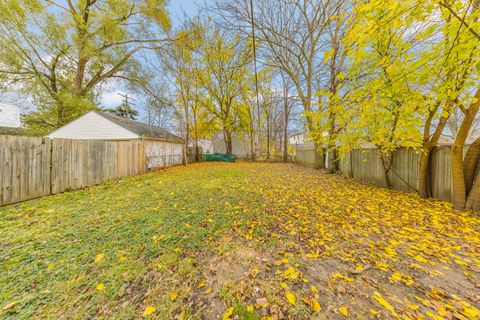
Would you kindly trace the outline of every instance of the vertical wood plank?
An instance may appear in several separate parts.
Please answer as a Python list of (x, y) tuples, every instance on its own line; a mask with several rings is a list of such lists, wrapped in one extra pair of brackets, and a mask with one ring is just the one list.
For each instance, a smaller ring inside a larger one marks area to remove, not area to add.
[(3, 204), (7, 204), (12, 202), (12, 144), (11, 137), (6, 137), (6, 142), (7, 146), (3, 155), (3, 163), (2, 167), (3, 171), (3, 181), (4, 185), (3, 196)]

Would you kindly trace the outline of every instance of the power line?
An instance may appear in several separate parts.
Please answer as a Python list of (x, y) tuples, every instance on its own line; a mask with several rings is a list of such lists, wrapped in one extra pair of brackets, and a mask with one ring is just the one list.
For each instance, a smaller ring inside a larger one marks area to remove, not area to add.
[[(119, 93), (116, 94), (124, 98), (124, 104), (127, 110), (128, 110), (129, 106), (129, 104), (128, 100), (130, 99), (132, 101), (137, 101), (137, 100), (128, 96), (128, 94), (124, 94), (126, 95)], [(133, 102), (132, 105), (134, 105)]]

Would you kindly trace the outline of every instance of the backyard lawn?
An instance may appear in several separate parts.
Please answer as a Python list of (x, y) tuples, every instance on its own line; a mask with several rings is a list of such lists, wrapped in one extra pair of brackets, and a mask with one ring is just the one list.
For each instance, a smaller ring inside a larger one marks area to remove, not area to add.
[(432, 200), (421, 200), (415, 195), (374, 187), (295, 165), (239, 163), (235, 164), (209, 163), (175, 168), (110, 182), (85, 189), (0, 208), (0, 318), (22, 319), (26, 318), (117, 319), (141, 318), (174, 319), (375, 319), (480, 319), (480, 215), (454, 212), (449, 203)]

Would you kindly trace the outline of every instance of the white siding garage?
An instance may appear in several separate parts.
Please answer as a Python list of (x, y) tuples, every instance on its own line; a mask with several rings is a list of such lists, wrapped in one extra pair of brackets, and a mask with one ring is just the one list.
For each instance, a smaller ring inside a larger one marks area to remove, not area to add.
[(137, 139), (141, 137), (139, 134), (135, 133), (112, 121), (103, 116), (99, 113), (91, 111), (70, 122), (57, 130), (48, 135), (49, 138), (76, 139), (103, 140), (124, 140)]
[(91, 111), (74, 120), (48, 135), (47, 138), (102, 140), (138, 140), (142, 141), (145, 147), (147, 169), (152, 169), (181, 164), (183, 157), (183, 140), (175, 135), (161, 128), (136, 121), (120, 117), (114, 114), (103, 112)]

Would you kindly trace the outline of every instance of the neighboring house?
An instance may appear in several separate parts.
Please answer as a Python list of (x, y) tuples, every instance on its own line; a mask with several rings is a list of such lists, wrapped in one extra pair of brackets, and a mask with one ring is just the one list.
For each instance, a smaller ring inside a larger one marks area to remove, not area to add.
[(305, 132), (295, 132), (297, 133), (290, 134), (288, 137), (288, 143), (292, 145), (300, 145), (306, 143), (304, 142), (311, 139), (307, 138), (307, 133)]
[[(238, 159), (239, 157), (244, 159), (250, 157), (250, 143), (248, 137), (245, 135), (240, 135), (232, 134), (232, 154), (236, 155)], [(213, 152), (215, 153), (226, 154), (226, 148), (222, 133), (213, 138)]]
[(125, 140), (140, 140), (145, 143), (147, 168), (149, 169), (174, 165), (182, 163), (183, 153), (183, 140), (177, 136), (161, 128), (136, 121), (120, 117), (114, 114), (106, 112), (90, 111), (46, 136), (52, 138), (102, 140), (118, 141)]
[[(293, 133), (288, 136), (288, 143), (292, 145), (298, 145), (309, 144), (313, 143), (312, 138), (308, 137), (308, 133), (309, 132), (305, 131), (303, 132), (299, 132)], [(329, 135), (328, 131), (324, 131), (323, 133), (322, 131), (322, 137), (325, 139)]]
[(313, 142), (308, 136), (308, 132), (304, 131), (306, 132), (297, 132), (289, 135), (288, 138), (289, 149), (289, 154), (295, 156), (297, 148), (313, 148)]
[[(199, 139), (198, 141), (198, 145), (201, 150), (202, 153), (206, 154), (210, 154), (214, 152), (213, 143), (214, 142), (210, 139)], [(195, 150), (196, 144), (196, 142), (194, 138), (190, 139), (193, 140), (189, 143), (189, 147), (193, 149), (191, 150)]]

